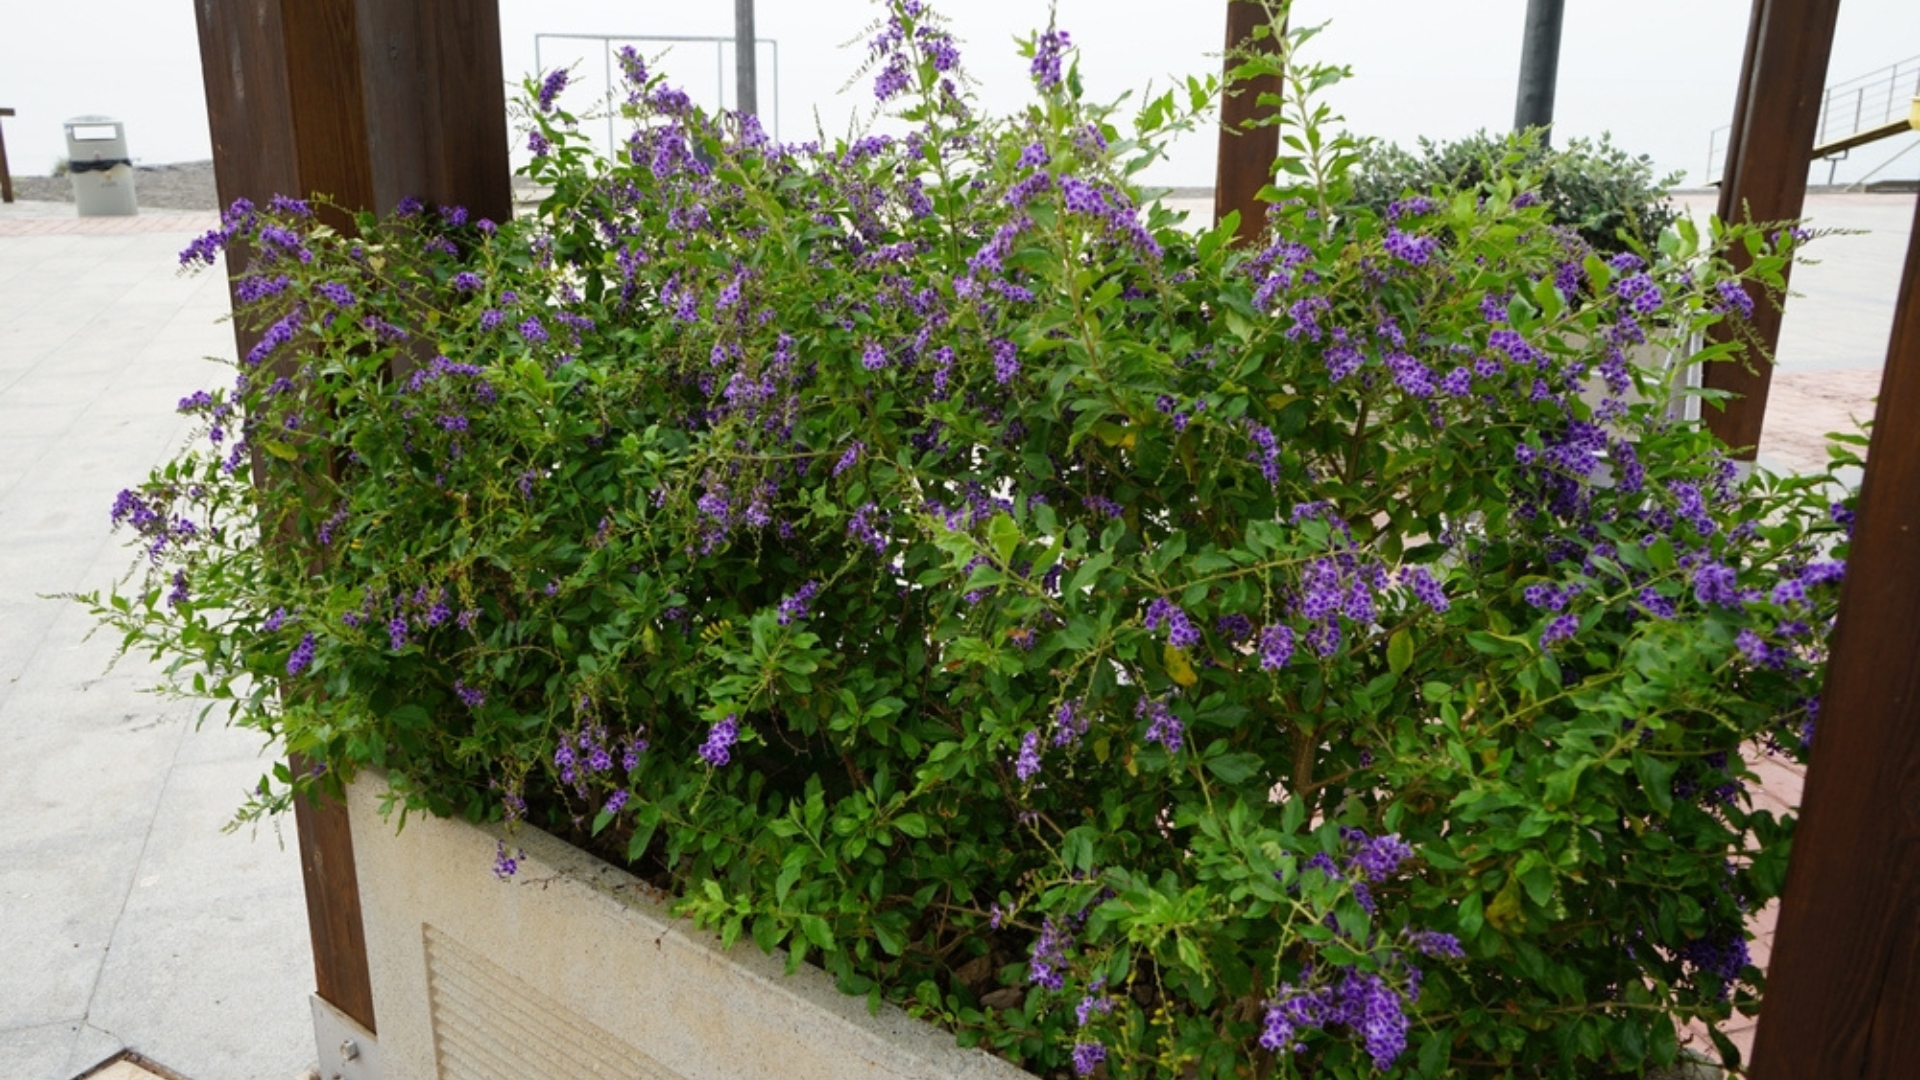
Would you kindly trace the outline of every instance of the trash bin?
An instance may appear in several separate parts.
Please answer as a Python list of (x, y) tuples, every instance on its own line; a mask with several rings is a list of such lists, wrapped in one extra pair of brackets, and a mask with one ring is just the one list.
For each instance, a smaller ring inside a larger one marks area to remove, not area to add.
[(65, 124), (69, 169), (79, 216), (123, 216), (137, 214), (133, 169), (127, 146), (123, 122), (108, 117), (91, 115), (69, 119)]

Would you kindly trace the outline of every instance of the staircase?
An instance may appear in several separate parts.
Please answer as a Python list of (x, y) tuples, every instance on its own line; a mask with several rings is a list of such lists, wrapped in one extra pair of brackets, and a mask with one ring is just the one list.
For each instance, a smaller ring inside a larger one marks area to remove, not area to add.
[[(1920, 128), (1920, 55), (1828, 87), (1823, 94), (1820, 117), (1811, 157), (1837, 163), (1852, 149)], [(1709, 157), (1705, 176), (1716, 186), (1724, 175), (1726, 150), (1731, 130), (1731, 125), (1719, 127), (1710, 134)]]

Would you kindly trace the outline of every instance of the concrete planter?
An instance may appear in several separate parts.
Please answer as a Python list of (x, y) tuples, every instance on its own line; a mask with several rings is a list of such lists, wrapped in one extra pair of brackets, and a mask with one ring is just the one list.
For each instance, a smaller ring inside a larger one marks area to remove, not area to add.
[(380, 1080), (456, 1080), (611, 1077), (657, 1080), (950, 1078), (954, 1080), (1031, 1080), (1031, 1075), (979, 1050), (960, 1050), (950, 1035), (888, 1006), (870, 1016), (864, 1000), (840, 994), (826, 974), (810, 966), (786, 977), (783, 956), (766, 956), (749, 942), (723, 952), (714, 937), (668, 915), (664, 896), (638, 879), (536, 829), (520, 827), (510, 843), (525, 852), (516, 876), (503, 883), (491, 871), (502, 830), (413, 814), (400, 832), (377, 812), (385, 778), (368, 773), (349, 787), (348, 800), (378, 1028), (377, 1053)]

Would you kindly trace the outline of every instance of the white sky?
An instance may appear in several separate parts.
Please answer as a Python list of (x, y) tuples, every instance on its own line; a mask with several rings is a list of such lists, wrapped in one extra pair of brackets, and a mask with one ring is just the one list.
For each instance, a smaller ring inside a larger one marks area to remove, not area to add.
[[(4, 122), (7, 151), (16, 174), (45, 173), (64, 150), (60, 121), (77, 114), (104, 113), (126, 120), (132, 154), (145, 164), (210, 156), (192, 3), (145, 0), (93, 0), (83, 26), (73, 6), (0, 1), (0, 103), (20, 113)], [(1686, 169), (1696, 184), (1704, 167), (1710, 130), (1729, 121), (1750, 0), (1569, 0), (1555, 113), (1559, 138), (1611, 131), (1619, 146), (1652, 156), (1663, 171)], [(1353, 130), (1410, 145), (1420, 135), (1444, 138), (1511, 125), (1525, 0), (1297, 0), (1296, 19), (1332, 25), (1315, 43), (1316, 56), (1352, 65), (1355, 77), (1331, 98)], [(1059, 22), (1084, 49), (1083, 70), (1096, 97), (1216, 67), (1224, 23), (1224, 0), (1058, 0)], [(830, 134), (842, 131), (872, 100), (865, 80), (841, 92), (864, 52), (845, 48), (879, 9), (867, 0), (758, 0), (758, 35), (779, 41), (781, 135), (789, 140), (807, 135), (816, 111)], [(506, 71), (513, 78), (532, 70), (537, 32), (731, 35), (733, 5), (725, 0), (500, 0)], [(988, 107), (1004, 108), (1023, 100), (1027, 82), (1010, 40), (1047, 20), (1044, 0), (934, 0), (949, 15)], [(1920, 4), (1909, 0), (1849, 0), (1843, 6), (1828, 82), (1851, 78), (1920, 54)], [(1906, 150), (1880, 177), (1920, 175), (1920, 137), (1905, 137), (1857, 152), (1836, 174), (1846, 181)], [(1151, 179), (1169, 185), (1210, 185), (1213, 151), (1210, 137), (1183, 146)], [(717, 80), (713, 52), (681, 46), (664, 66), (696, 96), (711, 103)], [(762, 53), (762, 114), (772, 112), (770, 58)], [(548, 62), (580, 46), (549, 43)]]

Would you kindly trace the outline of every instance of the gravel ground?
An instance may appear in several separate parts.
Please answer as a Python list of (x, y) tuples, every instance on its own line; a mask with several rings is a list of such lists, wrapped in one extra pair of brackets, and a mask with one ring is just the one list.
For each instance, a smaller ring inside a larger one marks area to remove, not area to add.
[[(201, 161), (136, 167), (134, 184), (137, 203), (142, 208), (183, 210), (214, 210), (218, 208), (212, 161)], [(72, 183), (67, 176), (13, 176), (12, 181), (17, 199), (68, 202), (74, 202)]]

